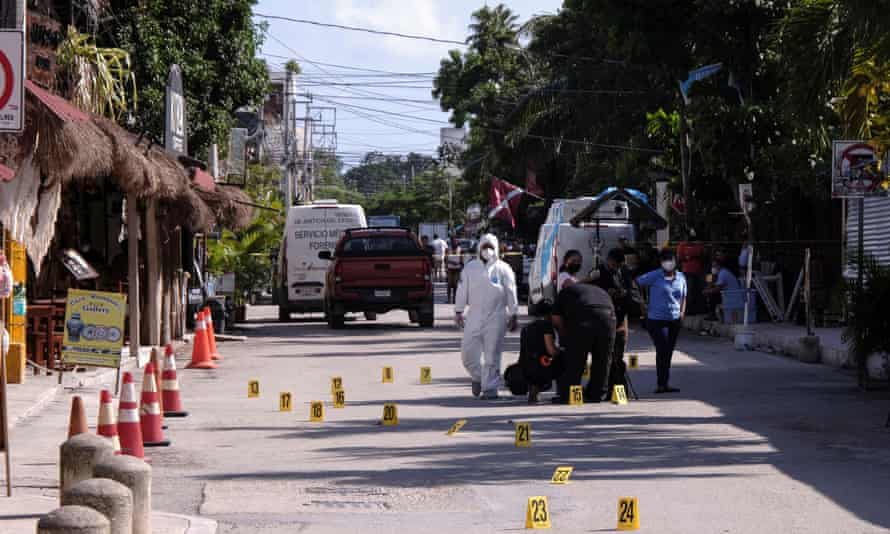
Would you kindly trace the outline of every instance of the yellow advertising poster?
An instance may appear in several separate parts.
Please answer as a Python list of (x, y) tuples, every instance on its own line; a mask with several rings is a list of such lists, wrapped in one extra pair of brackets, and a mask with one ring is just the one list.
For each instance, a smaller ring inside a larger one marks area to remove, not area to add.
[(125, 295), (117, 293), (70, 289), (67, 298), (62, 356), (64, 363), (96, 367), (119, 367), (124, 334), (124, 324), (127, 306)]

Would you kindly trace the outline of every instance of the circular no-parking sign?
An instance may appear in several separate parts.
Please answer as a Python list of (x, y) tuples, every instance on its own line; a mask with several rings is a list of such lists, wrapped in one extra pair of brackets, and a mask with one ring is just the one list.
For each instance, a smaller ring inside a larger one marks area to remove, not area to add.
[(12, 94), (15, 81), (11, 62), (4, 52), (0, 49), (0, 110), (2, 110), (7, 104)]

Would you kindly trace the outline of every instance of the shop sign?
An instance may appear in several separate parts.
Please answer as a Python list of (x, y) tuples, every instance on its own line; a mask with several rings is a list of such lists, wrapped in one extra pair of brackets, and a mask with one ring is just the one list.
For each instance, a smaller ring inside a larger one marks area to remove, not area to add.
[(186, 110), (181, 71), (177, 64), (173, 64), (170, 69), (166, 89), (165, 130), (165, 147), (168, 151), (179, 154), (187, 154), (186, 115)]
[(24, 61), (25, 49), (24, 32), (20, 30), (0, 30), (0, 132), (21, 132), (24, 125)]
[(832, 198), (858, 198), (880, 196), (887, 196), (890, 185), (887, 175), (882, 169), (873, 146), (863, 141), (847, 140), (849, 141), (833, 141), (831, 185)]
[(124, 321), (127, 308), (125, 295), (117, 293), (69, 289), (65, 317), (65, 325), (62, 352), (62, 359), (65, 364), (76, 364), (94, 367), (107, 367), (118, 368), (120, 364), (124, 332)]

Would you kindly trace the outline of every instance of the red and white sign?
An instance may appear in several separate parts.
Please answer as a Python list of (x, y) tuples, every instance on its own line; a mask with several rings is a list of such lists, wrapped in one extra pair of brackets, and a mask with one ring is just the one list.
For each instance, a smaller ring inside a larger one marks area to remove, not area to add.
[(24, 57), (24, 32), (20, 30), (0, 30), (0, 132), (20, 132), (24, 126), (24, 82), (25, 78)]

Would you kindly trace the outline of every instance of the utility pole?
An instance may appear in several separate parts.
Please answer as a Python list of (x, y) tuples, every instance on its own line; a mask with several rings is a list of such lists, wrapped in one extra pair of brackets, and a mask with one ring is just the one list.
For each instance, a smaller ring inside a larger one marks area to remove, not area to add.
[(310, 184), (312, 183), (311, 177), (312, 169), (311, 161), (313, 148), (312, 145), (312, 133), (311, 126), (310, 107), (312, 100), (312, 95), (308, 93), (306, 102), (304, 122), (302, 156), (303, 160), (303, 170), (301, 184), (300, 198), (305, 202), (309, 202), (312, 200)]
[(283, 92), (282, 108), (282, 116), (284, 128), (284, 160), (282, 164), (282, 189), (285, 199), (286, 205), (290, 206), (293, 202), (294, 196), (294, 179), (293, 174), (295, 142), (295, 107), (296, 87), (295, 74), (290, 70), (286, 70)]

